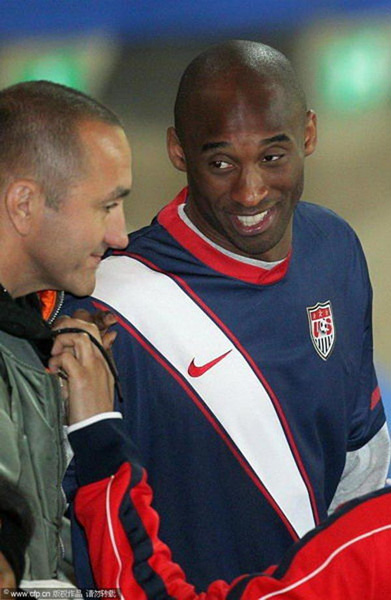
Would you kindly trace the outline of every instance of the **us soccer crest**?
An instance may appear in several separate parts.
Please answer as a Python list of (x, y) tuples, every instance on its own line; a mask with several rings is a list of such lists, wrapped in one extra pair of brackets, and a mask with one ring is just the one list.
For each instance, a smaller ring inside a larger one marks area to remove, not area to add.
[(332, 310), (331, 301), (319, 303), (312, 307), (307, 307), (307, 313), (309, 322), (310, 334), (314, 347), (318, 354), (323, 360), (327, 360), (333, 349), (335, 340), (335, 329)]

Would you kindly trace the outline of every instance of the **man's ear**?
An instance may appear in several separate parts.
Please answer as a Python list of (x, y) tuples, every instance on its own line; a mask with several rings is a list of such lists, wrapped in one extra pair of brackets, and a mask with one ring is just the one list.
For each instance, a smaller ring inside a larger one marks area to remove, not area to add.
[(307, 110), (307, 119), (305, 129), (304, 146), (305, 156), (311, 155), (314, 151), (316, 147), (317, 141), (317, 118), (315, 112), (311, 110)]
[(40, 185), (36, 181), (28, 179), (19, 179), (10, 183), (7, 188), (5, 194), (5, 205), (9, 218), (13, 225), (20, 235), (24, 236), (28, 235), (34, 223), (36, 215), (41, 212), (44, 199)]
[(179, 170), (185, 172), (187, 171), (186, 161), (183, 149), (178, 137), (177, 133), (174, 127), (169, 127), (167, 131), (167, 149), (169, 157), (174, 167)]

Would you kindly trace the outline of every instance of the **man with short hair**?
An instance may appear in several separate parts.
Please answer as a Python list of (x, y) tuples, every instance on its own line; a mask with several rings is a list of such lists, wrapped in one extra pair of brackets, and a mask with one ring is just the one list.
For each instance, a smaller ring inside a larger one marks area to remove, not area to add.
[(300, 200), (303, 188), (304, 160), (316, 147), (316, 116), (306, 105), (304, 94), (289, 61), (279, 51), (255, 42), (231, 41), (209, 48), (191, 63), (181, 79), (175, 107), (175, 127), (168, 128), (168, 152), (174, 167), (187, 173), (188, 187), (160, 212), (151, 225), (131, 235), (127, 250), (112, 253), (100, 266), (93, 297), (78, 304), (88, 308), (108, 308), (119, 315), (118, 335), (114, 350), (125, 399), (123, 409), (128, 435), (137, 445), (155, 491), (155, 505), (161, 516), (161, 536), (198, 590), (205, 589), (211, 581), (221, 578), (230, 581), (244, 572), (258, 571), (279, 560), (288, 547), (325, 518), (328, 511), (348, 499), (383, 486), (389, 462), (389, 439), (372, 357), (371, 290), (365, 259), (359, 241), (349, 226), (331, 211)]
[[(27, 551), (24, 578), (30, 580), (44, 580), (58, 577), (61, 548), (60, 532), (64, 508), (61, 486), (65, 465), (62, 430), (64, 414), (58, 374), (50, 374), (47, 369), (54, 336), (53, 331), (41, 318), (39, 301), (36, 293), (40, 290), (65, 290), (77, 295), (86, 295), (94, 290), (96, 269), (108, 247), (121, 249), (127, 242), (122, 201), (131, 188), (131, 161), (129, 145), (119, 120), (111, 111), (82, 93), (53, 83), (42, 81), (17, 84), (0, 92), (0, 234), (2, 245), (0, 260), (0, 474), (15, 484), (31, 504), (36, 523), (34, 533)], [(90, 337), (69, 332), (69, 328), (86, 328), (100, 341), (98, 329), (90, 324), (83, 325), (76, 319), (68, 319), (68, 331), (58, 335), (62, 346), (68, 344), (68, 353), (77, 354), (89, 369), (89, 375), (81, 371), (68, 391), (87, 399), (91, 395), (98, 396), (107, 391), (106, 361)], [(98, 365), (103, 365), (101, 377), (95, 371)], [(78, 338), (76, 348), (72, 335)]]

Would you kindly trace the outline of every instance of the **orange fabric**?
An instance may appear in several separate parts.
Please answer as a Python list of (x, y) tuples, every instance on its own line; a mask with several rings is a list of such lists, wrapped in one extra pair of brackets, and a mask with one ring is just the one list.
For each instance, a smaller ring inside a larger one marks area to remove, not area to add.
[(43, 319), (47, 321), (49, 319), (55, 308), (57, 299), (57, 291), (51, 290), (46, 290), (38, 293), (41, 303), (41, 312)]

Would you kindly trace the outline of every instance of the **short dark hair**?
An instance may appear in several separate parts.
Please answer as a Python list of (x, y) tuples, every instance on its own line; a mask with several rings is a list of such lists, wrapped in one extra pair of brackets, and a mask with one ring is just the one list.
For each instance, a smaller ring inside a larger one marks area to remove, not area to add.
[(0, 188), (14, 177), (34, 177), (42, 186), (46, 194), (48, 205), (56, 206), (64, 195), (71, 181), (81, 176), (86, 159), (83, 154), (77, 128), (82, 121), (100, 121), (115, 126), (123, 127), (118, 117), (107, 107), (83, 93), (74, 89), (48, 81), (31, 81), (17, 84), (0, 91)]
[(34, 520), (30, 506), (25, 498), (15, 484), (14, 484), (4, 477), (0, 477), (0, 550), (8, 561), (14, 573), (17, 585), (18, 586), (23, 575), (25, 561), (24, 560), (25, 551), (31, 539), (34, 528)]
[(304, 116), (307, 110), (305, 94), (291, 63), (286, 56), (279, 51), (267, 45), (258, 42), (243, 40), (230, 40), (225, 42), (211, 46), (191, 61), (181, 77), (174, 107), (175, 125), (178, 136), (182, 139), (186, 126), (187, 110), (193, 95), (204, 88), (207, 84), (212, 84), (222, 78), (226, 79), (238, 73), (246, 73), (282, 87), (289, 102)]

